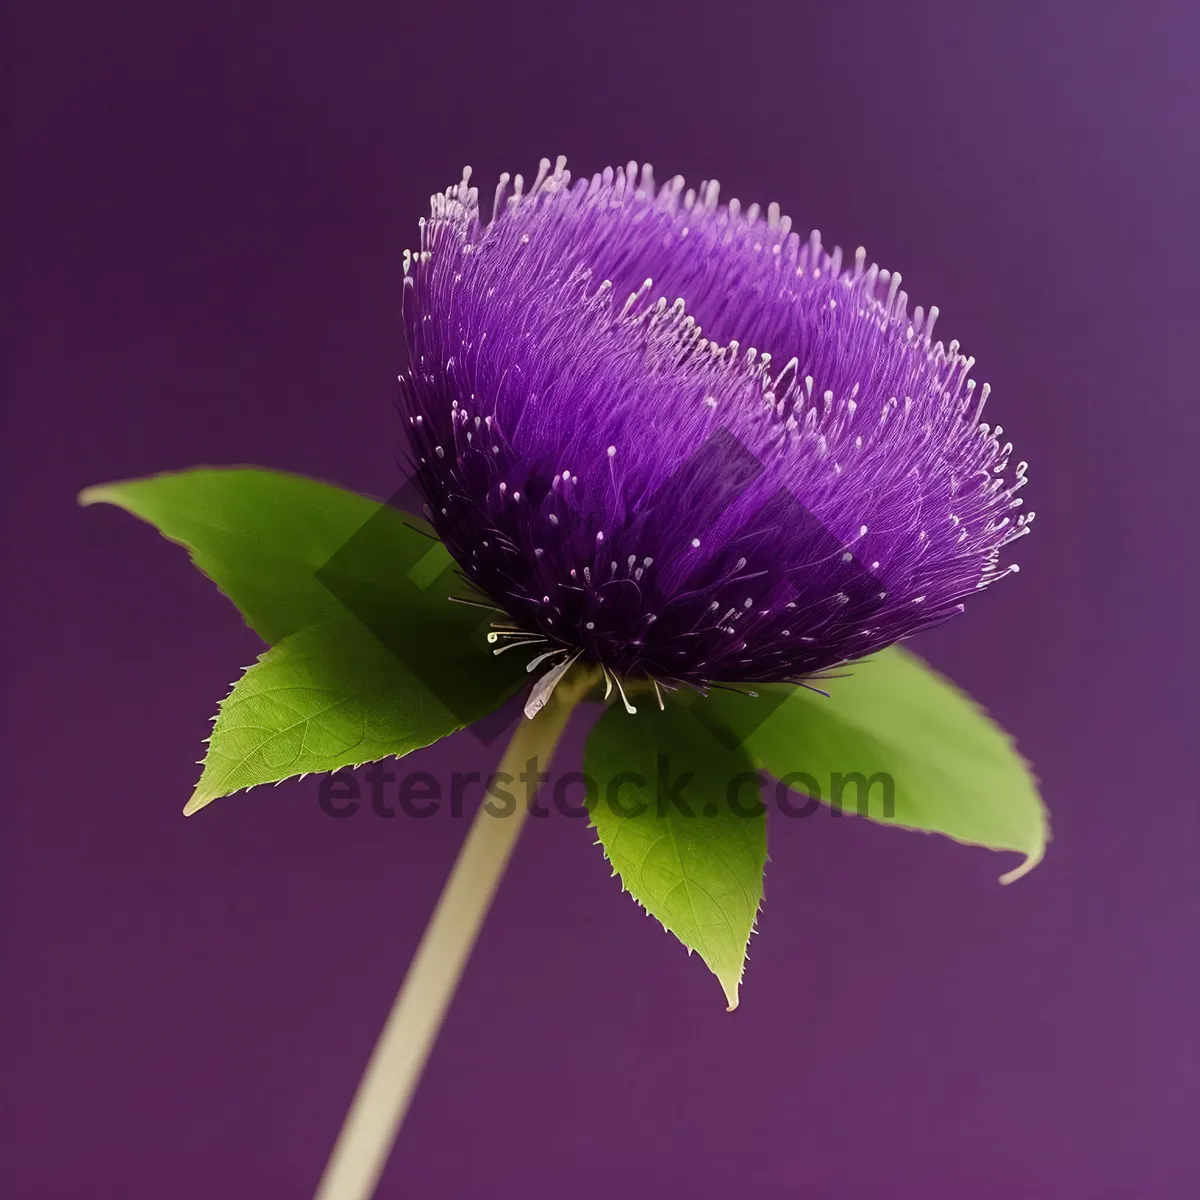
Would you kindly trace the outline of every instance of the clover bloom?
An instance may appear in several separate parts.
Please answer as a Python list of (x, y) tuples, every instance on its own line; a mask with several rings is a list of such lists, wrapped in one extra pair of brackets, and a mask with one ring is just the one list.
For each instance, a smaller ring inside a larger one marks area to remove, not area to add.
[(989, 389), (968, 378), (975, 360), (933, 338), (937, 308), (909, 310), (900, 275), (823, 248), (818, 231), (802, 239), (778, 208), (719, 203), (716, 181), (688, 191), (679, 177), (658, 188), (649, 166), (633, 164), (572, 182), (562, 160), (543, 160), (531, 188), (503, 174), (487, 221), (468, 177), (433, 199), (417, 251), (405, 256), (404, 323), (410, 365), (401, 379), (401, 404), (426, 515), (483, 601), (505, 615), (491, 640), (530, 654), (529, 670), (543, 671), (526, 711), (535, 711), (573, 661), (599, 664), (611, 685), (650, 680), (661, 705), (663, 688), (809, 680), (961, 611), (963, 599), (1018, 568), (1001, 562), (1001, 549), (1027, 531), (1033, 514), (1017, 515), (1027, 464), (1008, 467), (1012, 446), (980, 419)]

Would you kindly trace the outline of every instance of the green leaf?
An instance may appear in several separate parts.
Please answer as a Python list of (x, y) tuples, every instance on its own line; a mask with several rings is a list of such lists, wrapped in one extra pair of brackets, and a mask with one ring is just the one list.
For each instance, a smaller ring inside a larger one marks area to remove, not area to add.
[[(809, 779), (788, 781), (797, 790), (839, 807), (855, 804), (861, 816), (908, 829), (942, 834), (960, 842), (1024, 854), (1025, 861), (1000, 879), (1007, 884), (1031, 870), (1043, 857), (1048, 837), (1048, 820), (1032, 773), (1009, 736), (968, 697), (914, 655), (895, 647), (848, 667), (849, 675), (822, 683), (830, 698), (803, 687), (753, 684), (760, 698), (716, 691), (692, 706), (701, 721), (722, 723), (756, 763), (780, 780), (801, 773)], [(888, 778), (894, 789), (889, 803)]]
[(123, 507), (188, 549), (195, 564), (229, 597), (264, 640), (275, 644), (303, 630), (357, 618), (426, 688), (423, 702), (437, 704), (457, 714), (462, 725), (498, 707), (519, 685), (523, 670), (512, 658), (497, 659), (485, 642), (489, 613), (448, 601), (451, 593), (465, 591), (449, 554), (422, 522), (385, 504), (305, 477), (253, 468), (202, 468), (88, 488), (79, 495), (83, 505), (104, 502)]
[(766, 850), (765, 812), (759, 800), (758, 781), (749, 758), (740, 750), (729, 751), (685, 707), (670, 703), (664, 712), (644, 708), (633, 716), (613, 706), (593, 728), (585, 749), (585, 774), (590, 780), (589, 810), (603, 850), (628, 893), (691, 951), (695, 950), (721, 982), (730, 1010), (736, 1007), (747, 947), (761, 900)]
[[(410, 526), (418, 523), (378, 501), (301, 476), (246, 467), (203, 468), (95, 486), (80, 492), (80, 504), (109, 503), (120, 507), (156, 527), (165, 537), (187, 547), (196, 566), (217, 584), (265, 641), (273, 643), (305, 627), (346, 617), (346, 609), (318, 575), (334, 558), (354, 552), (342, 573), (403, 577), (436, 547), (448, 559), (445, 550)], [(410, 600), (432, 608), (442, 597), (413, 585)], [(362, 540), (369, 530), (369, 545)]]
[(190, 815), (217, 798), (253, 786), (310, 773), (323, 773), (391, 756), (399, 757), (453, 732), (489, 710), (485, 708), (472, 714), (450, 709), (437, 700), (421, 680), (364, 626), (352, 618), (294, 633), (269, 650), (243, 674), (219, 709), (199, 783), (184, 812)]

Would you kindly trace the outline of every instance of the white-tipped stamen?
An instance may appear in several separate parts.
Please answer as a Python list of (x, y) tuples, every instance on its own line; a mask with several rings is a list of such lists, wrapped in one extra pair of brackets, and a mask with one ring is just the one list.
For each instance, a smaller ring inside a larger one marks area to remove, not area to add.
[(533, 718), (545, 705), (558, 684), (583, 651), (580, 649), (564, 661), (554, 666), (534, 684), (529, 697), (524, 707), (524, 715), (528, 718)]
[(542, 662), (561, 654), (565, 655), (570, 652), (563, 648), (556, 648), (539, 655), (527, 664), (526, 669), (527, 673), (532, 673)]

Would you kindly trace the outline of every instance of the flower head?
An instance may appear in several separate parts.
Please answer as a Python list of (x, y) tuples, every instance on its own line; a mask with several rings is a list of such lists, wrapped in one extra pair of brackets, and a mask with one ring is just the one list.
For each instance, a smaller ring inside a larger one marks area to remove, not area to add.
[(817, 231), (802, 241), (776, 206), (720, 204), (715, 181), (687, 191), (679, 177), (657, 188), (649, 167), (635, 164), (572, 182), (561, 158), (552, 171), (545, 159), (531, 188), (502, 175), (488, 222), (468, 178), (434, 198), (418, 251), (406, 257), (404, 322), (411, 364), (401, 379), (402, 405), (426, 513), (470, 582), (511, 620), (492, 639), (530, 654), (530, 670), (546, 670), (530, 704), (536, 709), (572, 661), (596, 662), (614, 679), (648, 679), (661, 686), (804, 679), (888, 645), (961, 610), (963, 598), (1018, 568), (1000, 565), (1001, 548), (1026, 532), (1033, 514), (1017, 516), (1026, 464), (1007, 475), (1011, 446), (980, 419), (988, 391), (968, 378), (974, 360), (932, 338), (938, 309), (908, 311), (900, 275), (823, 248)]

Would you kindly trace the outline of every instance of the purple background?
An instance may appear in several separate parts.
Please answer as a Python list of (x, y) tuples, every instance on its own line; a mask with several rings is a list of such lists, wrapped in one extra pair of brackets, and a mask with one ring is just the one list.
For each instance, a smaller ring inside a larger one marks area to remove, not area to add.
[[(311, 779), (180, 816), (215, 702), (258, 644), (183, 555), (119, 512), (74, 507), (81, 485), (197, 463), (247, 461), (304, 471), (378, 494), (392, 489), (401, 255), (428, 200), (470, 161), (481, 184), (561, 151), (580, 172), (635, 155), (694, 180), (716, 173), (730, 196), (782, 202), (799, 224), (901, 271), (915, 302), (942, 306), (941, 336), (961, 338), (996, 389), (992, 408), (1030, 461), (1037, 530), (1020, 548), (1023, 572), (920, 645), (1017, 735), (1042, 776), (1057, 835), (1044, 866), (1009, 890), (995, 882), (1008, 859), (851, 820), (774, 821), (765, 906), (738, 1014), (725, 1015), (715, 981), (621, 893), (579, 822), (536, 821), (524, 835), (381, 1187), (381, 1197), (1137, 1197), (1197, 1195), (1197, 830), (1193, 760), (1195, 620), (1196, 333), (1197, 24), (1182, 4), (915, 5), (532, 5), (39, 3), (19, 4), (10, 23), (15, 284), (5, 360), (11, 409), (2, 487), (12, 609), (6, 629), (3, 836), (3, 1192), (19, 1198), (306, 1197), (465, 828), (463, 822), (324, 818)], [(497, 755), (463, 734), (411, 760), (430, 770), (487, 769)]]

